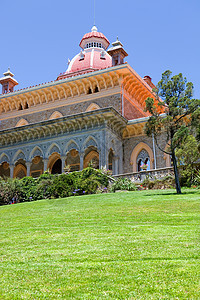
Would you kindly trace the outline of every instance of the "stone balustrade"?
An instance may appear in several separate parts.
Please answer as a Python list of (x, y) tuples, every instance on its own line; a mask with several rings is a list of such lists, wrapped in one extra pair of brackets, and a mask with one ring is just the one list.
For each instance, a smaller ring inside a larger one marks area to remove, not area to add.
[(152, 170), (136, 172), (121, 174), (112, 176), (116, 178), (121, 177), (125, 177), (131, 179), (131, 181), (137, 183), (141, 182), (145, 179), (147, 178), (151, 180), (159, 179), (163, 179), (165, 177), (170, 175), (173, 176), (174, 174), (173, 167), (165, 167), (167, 168), (152, 169)]

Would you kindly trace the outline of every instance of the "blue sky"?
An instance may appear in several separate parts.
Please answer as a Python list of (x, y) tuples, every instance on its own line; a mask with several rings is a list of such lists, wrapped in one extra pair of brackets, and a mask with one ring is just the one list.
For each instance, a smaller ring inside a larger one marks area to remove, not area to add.
[[(175, 74), (182, 72), (186, 78), (194, 83), (195, 91), (194, 97), (200, 98), (200, 14), (200, 0), (153, 0), (149, 1), (145, 0), (131, 0), (117, 1), (96, 0), (96, 24), (98, 28), (112, 43), (118, 36), (128, 54), (127, 61), (140, 76), (150, 75), (155, 85), (160, 80), (162, 72), (169, 69)], [(78, 0), (70, 1), (59, 0), (55, 1), (51, 0), (12, 0), (8, 1), (0, 1), (0, 18), (1, 30), (0, 53), (0, 78), (9, 66), (19, 83), (18, 89), (54, 80), (62, 72), (66, 71), (68, 58), (72, 59), (80, 50), (79, 43), (83, 35), (90, 31), (93, 24), (94, 14), (94, 0)]]

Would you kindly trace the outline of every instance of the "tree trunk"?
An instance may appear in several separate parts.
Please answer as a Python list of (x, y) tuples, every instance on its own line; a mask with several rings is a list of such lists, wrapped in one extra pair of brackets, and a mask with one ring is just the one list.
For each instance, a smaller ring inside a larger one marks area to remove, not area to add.
[(178, 171), (177, 164), (177, 162), (174, 149), (172, 149), (172, 158), (174, 171), (175, 177), (175, 181), (177, 194), (181, 194), (181, 190)]

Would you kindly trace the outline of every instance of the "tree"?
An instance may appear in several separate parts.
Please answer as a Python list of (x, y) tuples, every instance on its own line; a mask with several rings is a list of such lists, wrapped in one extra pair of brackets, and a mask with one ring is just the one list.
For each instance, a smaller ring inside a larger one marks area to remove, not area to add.
[(193, 183), (195, 176), (197, 173), (197, 169), (193, 166), (200, 156), (200, 154), (198, 150), (198, 143), (196, 139), (193, 135), (188, 135), (184, 142), (180, 147), (180, 148), (175, 151), (176, 156), (181, 173), (182, 183), (187, 184), (189, 187)]
[[(148, 97), (146, 100), (146, 109), (151, 115), (148, 121), (147, 121), (145, 130), (147, 135), (150, 136), (154, 133), (155, 140), (158, 148), (165, 153), (170, 155), (172, 159), (175, 177), (176, 187), (177, 193), (180, 194), (181, 190), (177, 165), (177, 161), (175, 151), (177, 149), (182, 145), (189, 134), (192, 126), (197, 124), (195, 120), (199, 119), (200, 100), (192, 98), (193, 94), (193, 84), (185, 79), (181, 73), (172, 77), (172, 72), (168, 70), (162, 74), (162, 79), (158, 83), (157, 88), (153, 90), (155, 98)], [(168, 150), (162, 149), (158, 140), (161, 135), (165, 137), (165, 141), (168, 146)]]

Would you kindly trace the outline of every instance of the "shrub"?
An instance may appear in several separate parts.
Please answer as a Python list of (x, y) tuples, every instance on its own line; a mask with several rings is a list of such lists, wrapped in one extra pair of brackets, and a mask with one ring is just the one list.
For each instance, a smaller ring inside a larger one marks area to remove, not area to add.
[(196, 173), (195, 177), (193, 181), (193, 184), (197, 186), (199, 189), (200, 187), (200, 171), (199, 169)]
[(20, 180), (21, 191), (20, 196), (19, 198), (20, 202), (29, 201), (33, 201), (37, 200), (35, 193), (37, 185), (37, 179), (32, 177), (25, 177), (21, 179)]
[(113, 192), (115, 192), (117, 190), (123, 190), (132, 191), (136, 191), (137, 189), (136, 185), (129, 179), (127, 178), (119, 177), (112, 185), (110, 190)]
[(147, 178), (143, 181), (142, 186), (145, 189), (163, 189), (174, 188), (175, 186), (175, 182), (174, 177), (173, 177), (169, 175), (161, 179), (149, 180), (151, 179)]
[(15, 179), (8, 178), (2, 179), (0, 176), (0, 205), (4, 205), (7, 204), (12, 203), (12, 201), (16, 202), (20, 201), (21, 191), (21, 187), (19, 179), (15, 178)]
[(97, 170), (90, 167), (78, 172), (73, 172), (66, 174), (54, 175), (47, 173), (42, 174), (39, 178), (25, 177), (21, 179), (4, 179), (0, 178), (0, 205), (9, 204), (14, 196), (17, 201), (21, 202), (28, 201), (33, 201), (48, 198), (53, 198), (66, 197), (74, 195), (78, 195), (96, 193), (99, 188), (102, 190), (106, 187), (107, 189), (109, 182), (108, 175), (104, 174), (101, 170)]

